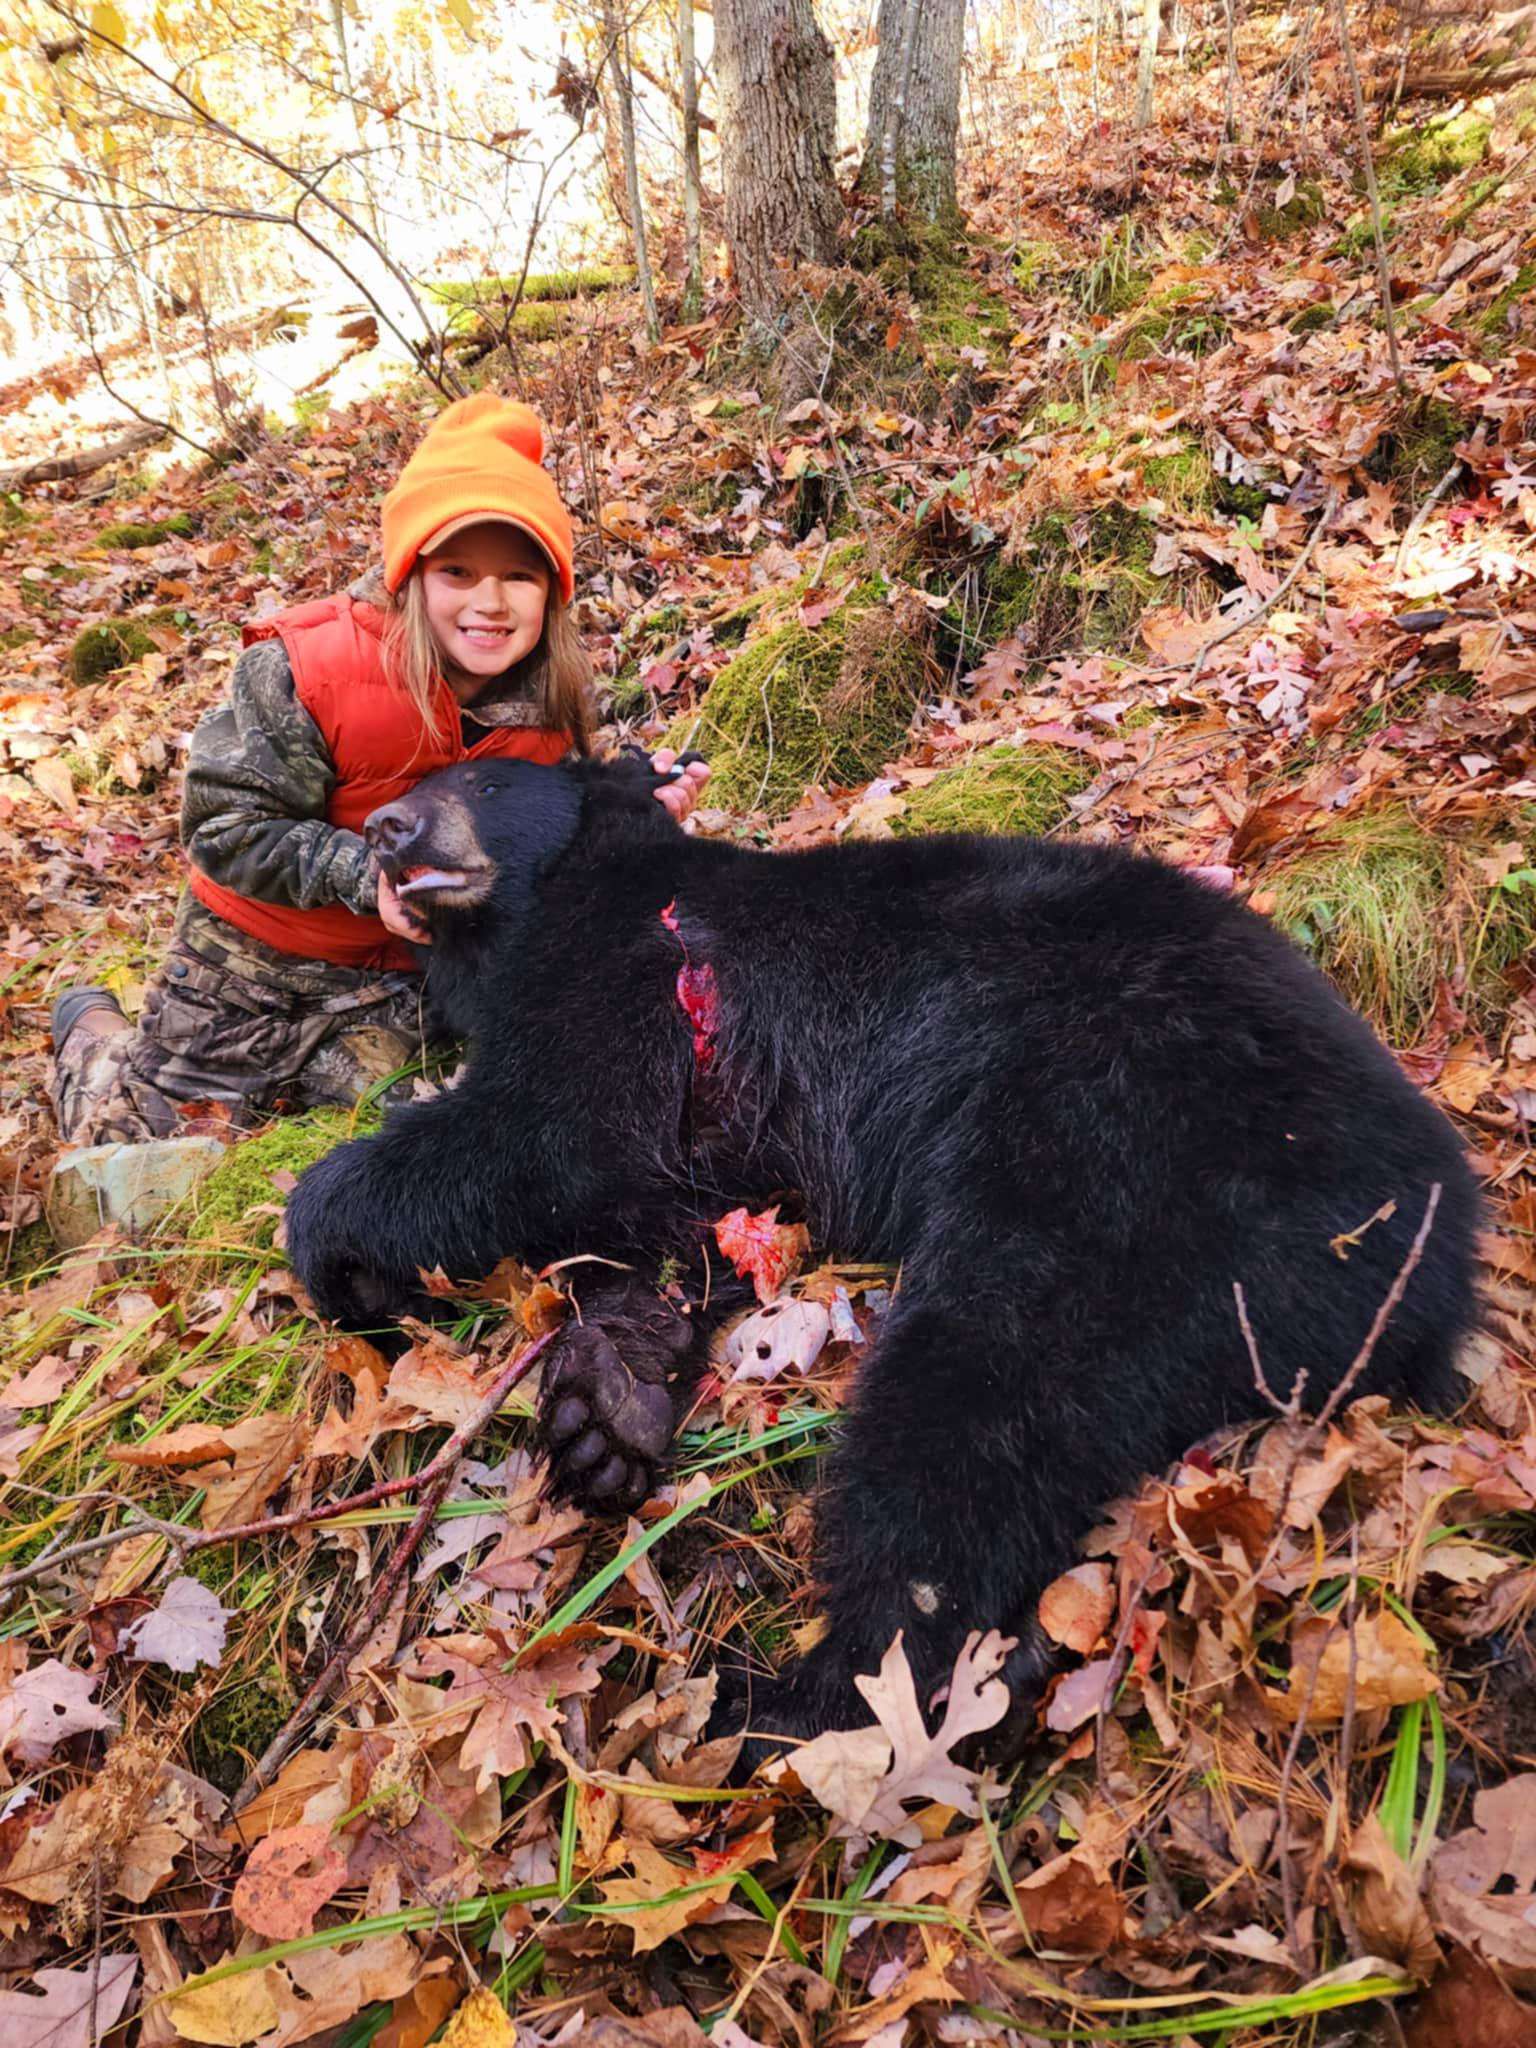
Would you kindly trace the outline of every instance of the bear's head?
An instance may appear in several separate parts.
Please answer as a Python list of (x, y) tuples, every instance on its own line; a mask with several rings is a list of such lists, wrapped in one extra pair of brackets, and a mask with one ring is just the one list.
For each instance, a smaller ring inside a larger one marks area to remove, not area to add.
[(581, 817), (581, 791), (575, 779), (565, 771), (515, 759), (461, 763), (428, 775), (404, 796), (373, 811), (365, 821), (364, 836), (379, 865), (411, 912), (429, 922), (440, 913), (474, 910), (495, 894), (503, 901), (528, 894), (539, 872), (570, 843)]
[(584, 761), (551, 768), (512, 758), (464, 762), (428, 775), (405, 795), (371, 812), (363, 831), (372, 854), (411, 913), (430, 925), (491, 906), (516, 916), (527, 910), (538, 877), (583, 831), (595, 846), (619, 834), (626, 848), (677, 836), (677, 828), (653, 796), (659, 780), (643, 754), (622, 754), (609, 762)]

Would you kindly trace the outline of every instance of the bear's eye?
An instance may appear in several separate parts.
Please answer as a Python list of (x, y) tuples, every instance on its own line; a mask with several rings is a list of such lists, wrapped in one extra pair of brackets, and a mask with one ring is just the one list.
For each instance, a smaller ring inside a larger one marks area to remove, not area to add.
[(499, 785), (493, 781), (487, 781), (480, 786), (478, 794), (483, 797), (491, 797), (498, 793)]

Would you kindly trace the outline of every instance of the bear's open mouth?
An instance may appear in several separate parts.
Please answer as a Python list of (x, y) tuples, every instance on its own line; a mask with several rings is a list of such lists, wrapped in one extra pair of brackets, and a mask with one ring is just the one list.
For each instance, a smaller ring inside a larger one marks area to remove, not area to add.
[(396, 893), (401, 896), (428, 890), (454, 890), (466, 888), (471, 880), (468, 871), (416, 865), (400, 868), (395, 884)]

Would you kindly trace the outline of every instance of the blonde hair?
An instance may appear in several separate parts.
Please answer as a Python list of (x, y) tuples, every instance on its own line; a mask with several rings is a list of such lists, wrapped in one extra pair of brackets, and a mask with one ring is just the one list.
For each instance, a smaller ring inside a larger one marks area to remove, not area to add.
[[(544, 628), (537, 646), (515, 667), (517, 690), (533, 706), (539, 728), (568, 734), (575, 753), (590, 754), (593, 734), (592, 669), (568, 608), (556, 587), (551, 588), (546, 604)], [(443, 737), (442, 660), (429, 623), (419, 567), (414, 566), (397, 593), (380, 592), (377, 601), (386, 614), (383, 648), (387, 672), (413, 703), (421, 719), (424, 737)]]

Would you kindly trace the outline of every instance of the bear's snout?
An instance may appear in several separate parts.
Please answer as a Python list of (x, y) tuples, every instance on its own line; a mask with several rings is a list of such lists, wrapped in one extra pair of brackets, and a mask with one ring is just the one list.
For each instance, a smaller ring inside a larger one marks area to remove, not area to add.
[(422, 835), (423, 823), (421, 815), (405, 802), (397, 801), (378, 808), (368, 815), (364, 825), (364, 836), (371, 849), (398, 857)]

